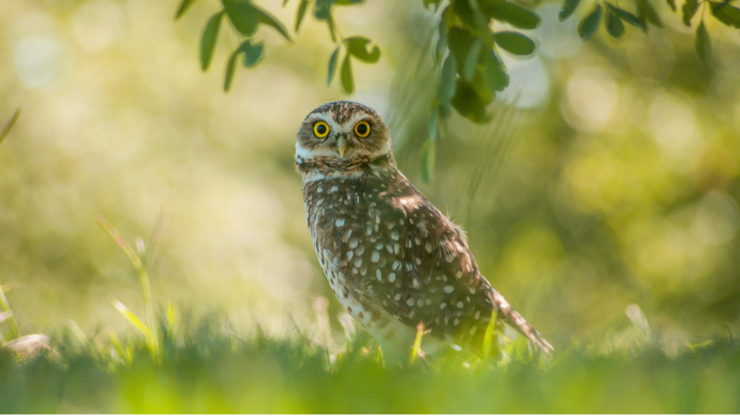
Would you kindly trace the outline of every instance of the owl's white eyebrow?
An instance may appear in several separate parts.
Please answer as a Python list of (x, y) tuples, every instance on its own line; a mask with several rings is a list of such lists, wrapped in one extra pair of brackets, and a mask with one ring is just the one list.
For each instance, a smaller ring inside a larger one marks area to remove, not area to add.
[(315, 113), (308, 117), (308, 121), (312, 122), (317, 120), (321, 120), (326, 122), (330, 126), (330, 131), (334, 131), (339, 132), (341, 131), (341, 127), (336, 122), (330, 115), (322, 113)]
[(357, 114), (353, 115), (353, 117), (342, 125), (341, 132), (349, 132), (353, 130), (357, 122), (361, 120), (369, 118), (369, 115), (363, 112), (358, 112)]

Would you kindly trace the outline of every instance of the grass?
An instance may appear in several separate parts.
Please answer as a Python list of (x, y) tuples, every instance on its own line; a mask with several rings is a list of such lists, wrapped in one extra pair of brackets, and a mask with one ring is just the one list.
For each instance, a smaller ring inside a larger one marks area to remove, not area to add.
[(3, 413), (107, 412), (120, 413), (233, 413), (271, 412), (350, 413), (362, 412), (385, 413), (547, 413), (556, 412), (579, 413), (735, 413), (740, 412), (740, 351), (727, 339), (671, 358), (655, 347), (645, 347), (636, 353), (614, 352), (604, 356), (576, 347), (557, 353), (547, 365), (530, 356), (523, 344), (515, 343), (508, 362), (492, 366), (482, 362), (467, 362), (453, 354), (424, 360), (402, 369), (385, 369), (365, 336), (357, 337), (335, 361), (328, 361), (326, 348), (300, 336), (289, 339), (272, 339), (259, 332), (247, 337), (228, 336), (210, 321), (193, 329), (188, 337), (177, 336), (162, 324), (162, 356), (153, 358), (145, 338), (136, 336), (125, 341), (131, 357), (123, 360), (116, 347), (97, 341), (82, 344), (64, 333), (52, 340), (53, 349), (21, 362), (5, 349), (0, 349), (0, 401)]
[(0, 323), (6, 342), (0, 350), (0, 413), (470, 413), (740, 413), (740, 351), (729, 332), (727, 337), (687, 346), (669, 354), (636, 304), (626, 310), (634, 328), (623, 342), (602, 352), (604, 346), (585, 348), (575, 344), (546, 357), (531, 349), (524, 338), (498, 345), (500, 334), (492, 324), (485, 333), (486, 351), (496, 352), (490, 360), (452, 351), (433, 357), (424, 357), (420, 350), (424, 329), (421, 325), (407, 367), (385, 368), (375, 342), (365, 331), (356, 335), (347, 323), (343, 343), (330, 335), (325, 300), (316, 301), (317, 327), (277, 340), (258, 330), (251, 334), (237, 334), (223, 327), (224, 318), (208, 317), (195, 324), (192, 319), (180, 318), (173, 305), (155, 315), (148, 276), (162, 222), (159, 216), (148, 245), (138, 238), (136, 252), (102, 216), (98, 221), (130, 259), (139, 276), (147, 315), (143, 321), (114, 299), (113, 304), (138, 332), (123, 338), (110, 332), (109, 337), (88, 336), (73, 323), (48, 341), (29, 343), (33, 336), (21, 336), (8, 303), (1, 290), (0, 301), (6, 323)]

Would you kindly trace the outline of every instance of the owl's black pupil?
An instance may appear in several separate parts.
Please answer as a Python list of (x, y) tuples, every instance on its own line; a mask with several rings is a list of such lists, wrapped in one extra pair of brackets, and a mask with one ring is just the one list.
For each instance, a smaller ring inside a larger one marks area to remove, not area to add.
[(368, 127), (367, 125), (363, 123), (358, 126), (357, 129), (358, 134), (363, 135), (365, 135), (368, 131)]
[(326, 131), (327, 127), (325, 125), (321, 124), (316, 127), (316, 131), (320, 134), (325, 134), (327, 130)]

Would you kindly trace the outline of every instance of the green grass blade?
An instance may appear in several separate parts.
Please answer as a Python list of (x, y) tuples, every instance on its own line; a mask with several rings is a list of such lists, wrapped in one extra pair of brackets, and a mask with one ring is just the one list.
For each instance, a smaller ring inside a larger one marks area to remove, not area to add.
[(109, 234), (130, 259), (137, 271), (141, 272), (144, 268), (140, 258), (129, 244), (123, 239), (115, 228), (101, 215), (97, 215), (97, 221)]
[(20, 332), (11, 310), (8, 302), (2, 287), (0, 284), (0, 306), (5, 314), (6, 314), (6, 318), (10, 324), (11, 328), (8, 337), (8, 339), (12, 340), (20, 337)]
[(494, 307), (492, 314), (491, 319), (487, 327), (484, 335), (483, 348), (483, 354), (485, 359), (488, 359), (490, 355), (490, 351), (493, 344), (494, 338), (496, 335), (496, 329), (495, 329), (497, 318), (497, 311)]
[(148, 338), (146, 339), (151, 339), (151, 332), (147, 326), (136, 317), (134, 313), (129, 310), (126, 306), (119, 301), (112, 297), (110, 300), (114, 306), (124, 317), (127, 320), (139, 330), (143, 334)]
[(4, 140), (7, 135), (19, 117), (21, 112), (21, 108), (18, 108), (14, 113), (13, 115), (0, 134), (0, 144)]

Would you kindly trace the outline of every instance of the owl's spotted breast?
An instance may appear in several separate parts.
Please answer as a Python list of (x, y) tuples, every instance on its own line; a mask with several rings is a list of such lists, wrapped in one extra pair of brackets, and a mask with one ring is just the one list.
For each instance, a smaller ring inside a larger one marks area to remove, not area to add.
[[(396, 169), (388, 169), (377, 175), (364, 175), (354, 178), (323, 179), (305, 183), (304, 192), (308, 224), (314, 237), (314, 246), (327, 276), (338, 298), (353, 315), (357, 315), (355, 303), (362, 306), (364, 316), (368, 311), (379, 320), (387, 315), (413, 329), (420, 322), (432, 331), (432, 336), (441, 339), (453, 339), (465, 345), (489, 321), (493, 307), (487, 293), (492, 289), (481, 276), (461, 232), (431, 204)], [(374, 321), (359, 320), (373, 332)]]

